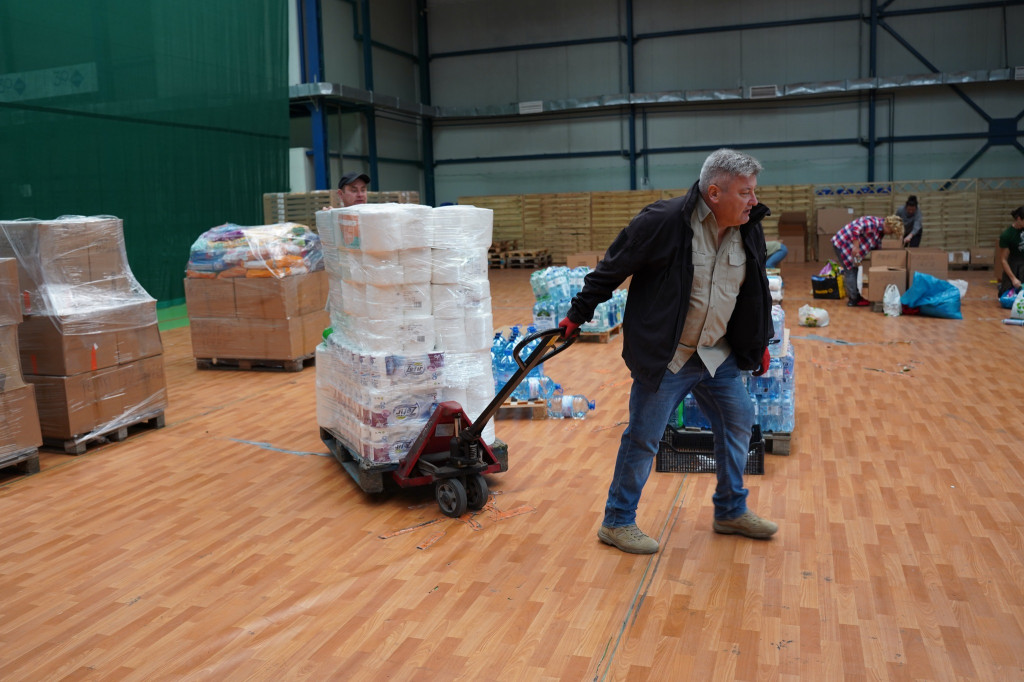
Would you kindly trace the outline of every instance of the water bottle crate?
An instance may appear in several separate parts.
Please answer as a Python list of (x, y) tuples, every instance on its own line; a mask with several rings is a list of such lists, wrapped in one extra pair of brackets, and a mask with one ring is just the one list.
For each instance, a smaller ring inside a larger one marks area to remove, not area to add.
[(532, 420), (548, 418), (548, 407), (546, 401), (538, 399), (525, 401), (510, 399), (503, 403), (499, 408), (495, 417), (497, 419), (530, 419)]
[(580, 331), (579, 341), (585, 342), (608, 343), (620, 334), (622, 330), (621, 322), (608, 330), (596, 332)]
[[(714, 454), (714, 436), (710, 431), (685, 429), (679, 430), (667, 425), (656, 456), (655, 468), (656, 472), (677, 473), (714, 473), (716, 469), (716, 462)], [(759, 427), (755, 425), (752, 431), (749, 452), (744, 474), (749, 475), (761, 475), (765, 474), (764, 459), (766, 444)]]

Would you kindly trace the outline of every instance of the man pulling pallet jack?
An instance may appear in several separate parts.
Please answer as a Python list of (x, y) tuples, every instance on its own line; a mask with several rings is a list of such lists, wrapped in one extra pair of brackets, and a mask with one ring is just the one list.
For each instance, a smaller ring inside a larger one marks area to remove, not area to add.
[(564, 338), (571, 338), (622, 282), (632, 275), (623, 321), (623, 358), (632, 375), (629, 423), (622, 436), (598, 539), (628, 553), (651, 554), (659, 549), (658, 541), (642, 532), (636, 524), (637, 508), (669, 417), (687, 393), (692, 393), (712, 425), (718, 482), (713, 498), (715, 532), (764, 539), (772, 537), (779, 526), (747, 509), (743, 475), (755, 416), (742, 374), (746, 370), (760, 376), (769, 366), (768, 344), (772, 335), (771, 300), (765, 269), (766, 245), (760, 221), (771, 212), (756, 200), (755, 188), (762, 165), (750, 155), (721, 148), (706, 158), (696, 183), (685, 196), (656, 202), (644, 208), (614, 240), (601, 262), (585, 277), (583, 290), (573, 298), (569, 314), (558, 324)]

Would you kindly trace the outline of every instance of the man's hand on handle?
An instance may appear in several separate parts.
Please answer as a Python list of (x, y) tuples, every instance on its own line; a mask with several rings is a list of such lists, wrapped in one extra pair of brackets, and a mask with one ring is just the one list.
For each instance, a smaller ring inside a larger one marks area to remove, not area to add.
[(579, 325), (573, 322), (568, 317), (564, 317), (558, 326), (561, 331), (561, 337), (564, 339), (568, 339), (579, 334)]
[(766, 346), (762, 359), (761, 364), (758, 369), (753, 371), (751, 375), (758, 377), (762, 376), (768, 369), (770, 364), (770, 354), (768, 349)]

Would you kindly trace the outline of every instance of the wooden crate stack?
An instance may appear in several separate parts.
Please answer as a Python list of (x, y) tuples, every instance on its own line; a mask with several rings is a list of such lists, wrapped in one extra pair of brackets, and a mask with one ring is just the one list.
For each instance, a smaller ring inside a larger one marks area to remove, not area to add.
[(591, 202), (591, 249), (605, 250), (622, 229), (627, 226), (640, 210), (649, 204), (661, 199), (661, 191), (639, 190), (637, 191), (613, 191), (593, 192)]
[[(339, 207), (341, 204), (336, 190), (317, 190), (303, 193), (264, 193), (263, 198), (264, 224), (271, 224), (291, 222), (303, 225), (316, 232), (315, 214), (325, 206)], [(419, 191), (381, 191), (367, 193), (367, 203), (419, 203)]]
[(564, 263), (569, 255), (590, 249), (591, 235), (591, 193), (560, 193), (556, 194), (539, 194), (523, 195), (524, 240), (520, 250), (533, 251), (546, 251), (554, 262)]
[(516, 242), (519, 246), (524, 243), (523, 195), (493, 195), (460, 197), (458, 201), (459, 205), (469, 205), (492, 209), (493, 215), (492, 242), (496, 244), (503, 241)]

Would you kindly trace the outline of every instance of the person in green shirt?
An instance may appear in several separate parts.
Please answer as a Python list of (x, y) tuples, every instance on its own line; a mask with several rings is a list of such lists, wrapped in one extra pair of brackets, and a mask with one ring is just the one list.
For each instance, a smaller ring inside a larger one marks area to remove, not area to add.
[(1020, 290), (1024, 276), (1024, 205), (1012, 210), (1011, 215), (1014, 219), (1013, 224), (1001, 233), (999, 238), (1000, 256), (999, 266), (1003, 274), (999, 289), (1000, 296), (1009, 289)]

